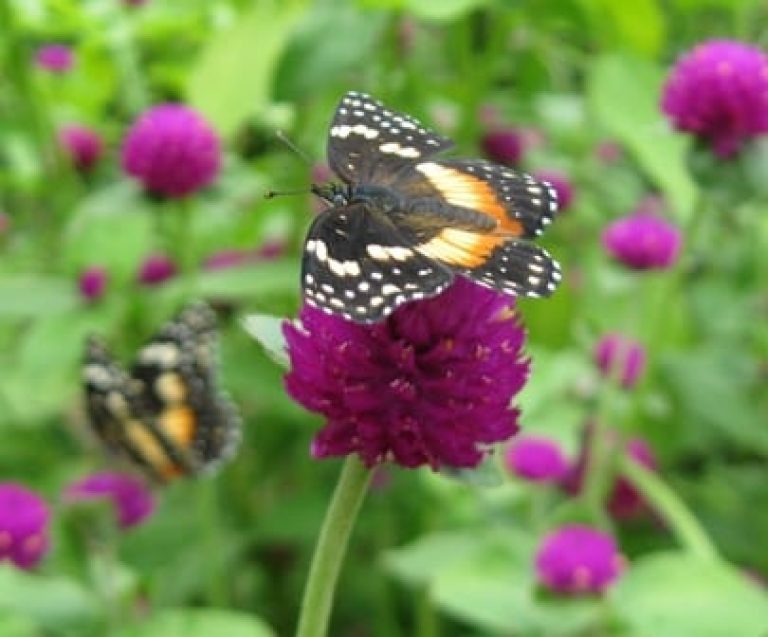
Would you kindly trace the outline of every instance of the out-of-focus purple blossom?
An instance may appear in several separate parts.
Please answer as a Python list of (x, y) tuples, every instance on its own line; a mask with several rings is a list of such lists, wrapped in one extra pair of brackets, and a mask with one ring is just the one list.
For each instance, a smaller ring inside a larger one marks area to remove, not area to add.
[(681, 233), (674, 225), (658, 216), (642, 212), (637, 212), (607, 225), (602, 235), (602, 244), (609, 254), (629, 268), (640, 270), (669, 268), (676, 263), (681, 245)]
[(151, 286), (162, 283), (176, 275), (177, 271), (176, 265), (168, 256), (161, 254), (154, 254), (147, 257), (141, 265), (136, 279), (142, 284)]
[(389, 460), (406, 467), (475, 467), (482, 459), (489, 445), (509, 439), (518, 430), (518, 412), (508, 406), (527, 380), (528, 363), (522, 356), (524, 333), (513, 314), (513, 300), (462, 278), (437, 297), (403, 305), (381, 323), (363, 326), (305, 305), (297, 322), (283, 324), (291, 366), (285, 382), (289, 394), (303, 406), (326, 417), (326, 424), (313, 440), (312, 455), (318, 458), (356, 453), (369, 467)]
[(601, 162), (605, 164), (612, 164), (617, 162), (623, 157), (623, 150), (620, 144), (611, 140), (603, 140), (596, 145), (595, 150), (595, 157)]
[(11, 226), (11, 220), (9, 215), (3, 212), (0, 212), (0, 238), (8, 232)]
[(574, 196), (574, 188), (570, 180), (566, 174), (560, 171), (552, 170), (536, 170), (533, 175), (538, 179), (547, 182), (555, 189), (558, 199), (558, 211), (562, 212), (566, 210), (571, 206)]
[(507, 448), (504, 456), (506, 466), (510, 472), (523, 479), (533, 482), (557, 482), (563, 479), (568, 470), (568, 461), (559, 446), (555, 441), (542, 437), (526, 436), (514, 440)]
[(149, 1), (147, 0), (122, 0), (123, 4), (126, 6), (141, 6), (147, 3)]
[(62, 44), (47, 44), (38, 48), (35, 54), (35, 63), (40, 68), (55, 73), (66, 73), (73, 67), (75, 60), (74, 54), (72, 50), (69, 46)]
[(538, 549), (535, 560), (537, 576), (540, 583), (554, 592), (569, 595), (599, 594), (603, 592), (618, 579), (624, 568), (624, 559), (612, 537), (598, 530), (582, 525), (569, 525), (560, 528), (545, 536)]
[(525, 143), (524, 135), (519, 129), (511, 128), (497, 128), (484, 134), (481, 140), (481, 146), (486, 157), (492, 161), (503, 165), (514, 166), (520, 163), (526, 148)]
[[(647, 513), (650, 509), (642, 496), (624, 476), (618, 474), (608, 497), (607, 506), (608, 511), (616, 520), (627, 520), (639, 517)], [(562, 488), (571, 495), (575, 496), (581, 493), (586, 473), (589, 466), (589, 450), (595, 430), (594, 426), (586, 426), (579, 455), (571, 466), (561, 484)], [(654, 454), (649, 444), (643, 439), (639, 437), (633, 437), (626, 442), (624, 452), (632, 459), (651, 471), (656, 471), (658, 465)], [(606, 443), (615, 449), (618, 443), (615, 436), (611, 430), (606, 431), (601, 429), (602, 435), (606, 436)]]
[(616, 377), (625, 388), (632, 388), (637, 382), (645, 369), (646, 361), (646, 355), (645, 350), (641, 343), (617, 333), (607, 333), (599, 340), (594, 350), (594, 361), (605, 377)]
[(103, 144), (101, 136), (93, 129), (78, 125), (67, 125), (60, 130), (58, 135), (59, 143), (75, 167), (82, 172), (89, 172), (101, 157), (103, 152)]
[(768, 110), (766, 99), (768, 92), (768, 55), (758, 47), (732, 40), (711, 40), (702, 43), (680, 58), (671, 71), (664, 86), (661, 107), (676, 129), (692, 133), (710, 144), (714, 153), (721, 158), (728, 158), (737, 154), (745, 142), (756, 136), (768, 133)]
[(219, 173), (221, 164), (221, 150), (218, 136), (206, 121), (195, 111), (180, 104), (162, 104), (149, 109), (134, 123), (124, 139), (122, 150), (122, 166), (126, 173), (140, 180), (146, 190), (155, 195), (173, 198), (181, 198), (192, 194), (212, 183)]
[(108, 273), (103, 267), (97, 266), (91, 266), (81, 272), (78, 283), (81, 296), (88, 301), (92, 302), (101, 298), (105, 291), (108, 280)]
[(130, 475), (117, 473), (102, 472), (92, 474), (67, 486), (64, 491), (64, 499), (69, 502), (74, 502), (105, 499), (111, 502), (115, 512), (117, 524), (124, 529), (139, 525), (151, 515), (155, 507), (154, 497), (142, 480)]
[(9, 560), (19, 568), (30, 569), (37, 565), (49, 549), (49, 523), (50, 515), (48, 506), (44, 500), (34, 492), (19, 484), (11, 482), (0, 482), (0, 561)]

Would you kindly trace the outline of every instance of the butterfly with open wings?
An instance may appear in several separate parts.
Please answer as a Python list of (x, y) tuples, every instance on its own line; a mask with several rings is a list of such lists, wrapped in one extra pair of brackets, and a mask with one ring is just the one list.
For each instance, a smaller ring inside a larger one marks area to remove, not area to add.
[(202, 473), (233, 456), (240, 438), (240, 422), (235, 408), (216, 386), (217, 332), (214, 312), (205, 304), (192, 304), (161, 328), (139, 351), (129, 372), (116, 362), (100, 339), (93, 337), (87, 339), (83, 365), (83, 380), (87, 412), (93, 429), (109, 450), (129, 460), (156, 482), (167, 482), (177, 477)]
[(379, 322), (404, 303), (438, 295), (458, 274), (513, 296), (550, 296), (562, 278), (558, 263), (543, 249), (530, 243), (552, 220), (558, 206), (554, 187), (529, 175), (484, 160), (437, 159), (433, 156), (454, 146), (450, 140), (431, 131), (414, 118), (391, 110), (366, 94), (350, 91), (340, 100), (329, 129), (328, 164), (344, 183), (313, 187), (313, 192), (331, 205), (311, 224), (305, 244), (301, 278), (305, 302), (359, 323)]

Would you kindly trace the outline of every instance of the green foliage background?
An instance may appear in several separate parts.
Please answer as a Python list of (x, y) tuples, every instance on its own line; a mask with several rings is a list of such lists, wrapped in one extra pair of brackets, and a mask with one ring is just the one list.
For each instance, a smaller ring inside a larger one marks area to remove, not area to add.
[[(33, 575), (0, 566), (0, 633), (3, 637), (228, 635), (235, 637), (291, 634), (311, 549), (338, 469), (336, 461), (311, 462), (308, 445), (321, 421), (292, 404), (282, 389), (281, 342), (274, 317), (293, 316), (299, 304), (298, 261), (313, 206), (308, 197), (263, 200), (264, 191), (307, 186), (309, 168), (274, 137), (281, 128), (313, 158), (323, 161), (329, 118), (340, 95), (350, 89), (366, 91), (452, 135), (462, 156), (480, 155), (481, 107), (494, 106), (507, 124), (539, 129), (546, 141), (525, 155), (524, 169), (561, 169), (570, 175), (577, 197), (542, 242), (562, 261), (567, 280), (551, 301), (520, 302), (534, 368), (521, 400), (524, 430), (553, 437), (575, 456), (584, 423), (597, 416), (623, 434), (648, 438), (660, 460), (660, 477), (693, 512), (718, 550), (715, 558), (688, 547), (661, 516), (614, 527), (631, 566), (606, 600), (557, 600), (540, 593), (533, 580), (532, 555), (543, 531), (563, 521), (597, 521), (587, 504), (505, 479), (491, 487), (430, 473), (387, 469), (388, 483), (367, 498), (343, 574), (331, 635), (695, 636), (768, 635), (768, 597), (744, 572), (768, 575), (768, 390), (768, 148), (757, 143), (733, 163), (718, 165), (667, 125), (658, 108), (661, 84), (675, 57), (703, 40), (723, 36), (766, 45), (768, 8), (756, 0), (358, 0), (150, 0), (142, 7), (126, 8), (117, 0), (0, 0), (0, 208), (12, 223), (0, 236), (0, 479), (25, 482), (56, 504), (62, 485), (104, 465), (102, 453), (89, 441), (80, 401), (79, 361), (86, 333), (102, 332), (126, 358), (191, 294), (188, 276), (151, 289), (135, 284), (136, 267), (148, 253), (163, 249), (193, 264), (220, 249), (251, 249), (276, 238), (288, 247), (278, 260), (194, 275), (193, 293), (228, 309), (222, 327), (222, 379), (244, 414), (244, 443), (235, 461), (213, 480), (181, 482), (163, 490), (160, 510), (145, 526), (95, 544), (76, 513), (56, 507), (53, 551)], [(184, 101), (204, 113), (225, 141), (225, 167), (215, 185), (185, 204), (192, 226), (184, 244), (170, 243), (179, 209), (149, 200), (119, 169), (119, 145), (129, 123), (151, 103)], [(649, 192), (664, 195), (668, 216), (686, 232), (683, 260), (672, 272), (636, 275), (610, 262), (598, 239), (606, 223), (631, 211)], [(603, 332), (616, 330), (641, 339), (649, 351), (649, 371), (632, 394), (603, 386), (591, 362), (591, 347)], [(69, 121), (91, 125), (105, 137), (108, 153), (92, 175), (76, 175), (53, 143), (55, 129)], [(53, 77), (29, 64), (36, 46), (53, 41), (72, 44), (78, 60), (72, 73)], [(111, 277), (105, 298), (88, 305), (77, 294), (77, 274), (91, 264), (106, 267)], [(598, 160), (594, 148), (607, 139), (622, 146), (621, 158), (611, 164)], [(241, 318), (259, 314), (248, 326), (267, 346), (265, 351), (243, 328)]]

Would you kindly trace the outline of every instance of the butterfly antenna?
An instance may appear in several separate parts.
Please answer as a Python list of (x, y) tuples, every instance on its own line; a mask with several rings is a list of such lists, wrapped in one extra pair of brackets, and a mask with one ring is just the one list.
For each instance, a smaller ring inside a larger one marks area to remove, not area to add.
[(278, 191), (270, 190), (265, 193), (264, 198), (269, 199), (280, 196), (286, 196), (304, 194), (308, 194), (314, 190), (312, 189), (306, 188), (302, 189), (283, 191)]
[(302, 150), (288, 138), (282, 130), (277, 130), (275, 134), (277, 138), (285, 144), (289, 148), (297, 154), (307, 165), (311, 167), (313, 163), (312, 159)]

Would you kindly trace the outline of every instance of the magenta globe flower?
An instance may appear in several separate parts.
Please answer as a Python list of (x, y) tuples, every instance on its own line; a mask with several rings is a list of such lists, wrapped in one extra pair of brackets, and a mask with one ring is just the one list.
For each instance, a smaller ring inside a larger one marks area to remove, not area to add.
[(512, 128), (498, 128), (488, 132), (481, 138), (481, 146), (486, 157), (492, 161), (500, 164), (513, 166), (519, 164), (523, 156), (525, 149), (525, 138), (523, 133), (519, 130)]
[(66, 73), (73, 67), (75, 59), (72, 51), (70, 47), (62, 44), (46, 44), (37, 49), (35, 56), (35, 64), (40, 68), (53, 73)]
[(155, 507), (154, 497), (142, 480), (130, 475), (106, 472), (93, 474), (71, 484), (64, 491), (64, 499), (68, 502), (76, 502), (105, 499), (111, 501), (115, 513), (117, 525), (124, 529), (139, 525), (151, 515)]
[(102, 297), (105, 291), (108, 280), (108, 273), (104, 268), (97, 266), (93, 266), (84, 270), (80, 275), (78, 282), (80, 292), (82, 297), (86, 300), (90, 302), (96, 301)]
[(326, 424), (315, 437), (311, 451), (315, 459), (357, 453), (368, 467), (389, 460), (406, 467), (475, 467), (482, 459), (489, 445), (509, 439), (517, 430), (518, 411), (508, 406), (527, 380), (528, 362), (522, 355), (524, 332), (515, 319), (512, 299), (460, 278), (444, 293), (431, 299), (405, 304), (380, 324), (361, 325), (333, 316), (307, 305), (301, 310), (299, 323), (285, 323), (283, 327), (292, 368), (285, 378), (287, 392), (303, 406), (326, 417)]
[(69, 125), (62, 128), (58, 133), (59, 144), (67, 155), (75, 168), (82, 172), (89, 172), (99, 160), (103, 152), (103, 143), (100, 135), (95, 131), (87, 127), (78, 125)]
[(534, 176), (550, 185), (555, 189), (558, 200), (558, 211), (564, 211), (568, 209), (573, 202), (574, 194), (574, 187), (566, 174), (562, 172), (553, 170), (538, 170), (533, 173)]
[(727, 158), (739, 152), (744, 142), (768, 132), (768, 108), (765, 103), (768, 92), (768, 57), (760, 48), (736, 41), (723, 40), (712, 40), (701, 44), (685, 55), (676, 63), (665, 83), (661, 104), (662, 111), (669, 116), (675, 129), (692, 133), (707, 142), (718, 157)]
[(605, 377), (617, 377), (624, 388), (633, 388), (645, 369), (646, 361), (646, 354), (642, 344), (618, 333), (610, 333), (604, 335), (595, 346), (594, 359), (596, 364)]
[(137, 277), (139, 283), (149, 286), (157, 285), (175, 276), (177, 272), (177, 268), (174, 262), (168, 257), (162, 254), (152, 254), (146, 258), (140, 267)]
[(525, 480), (533, 482), (557, 482), (563, 479), (567, 473), (569, 468), (567, 459), (556, 442), (546, 438), (527, 436), (515, 440), (507, 447), (504, 458), (506, 467), (515, 475)]
[(640, 270), (669, 268), (676, 263), (681, 245), (681, 233), (675, 226), (658, 216), (642, 212), (638, 212), (609, 224), (602, 234), (602, 246), (616, 259), (629, 268)]
[(49, 524), (50, 514), (47, 504), (40, 496), (23, 486), (12, 482), (0, 482), (0, 561), (9, 560), (18, 567), (24, 569), (31, 569), (39, 563), (49, 548)]
[(538, 549), (535, 560), (536, 571), (539, 582), (554, 592), (569, 595), (600, 594), (618, 579), (624, 567), (624, 559), (612, 537), (598, 530), (583, 525), (571, 525), (562, 527), (545, 536)]
[(206, 121), (195, 111), (185, 106), (176, 104), (162, 104), (147, 111), (135, 122), (125, 137), (122, 148), (122, 167), (126, 173), (138, 179), (147, 191), (155, 195), (171, 198), (180, 198), (190, 195), (211, 184), (219, 174), (221, 163), (221, 150), (218, 136)]

